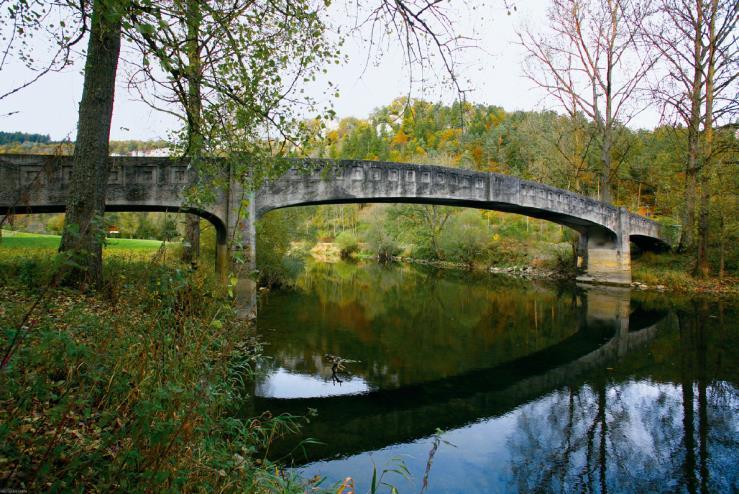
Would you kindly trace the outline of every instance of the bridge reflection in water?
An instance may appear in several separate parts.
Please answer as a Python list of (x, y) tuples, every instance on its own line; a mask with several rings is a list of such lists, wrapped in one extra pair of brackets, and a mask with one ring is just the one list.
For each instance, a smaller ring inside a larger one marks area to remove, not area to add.
[[(560, 331), (530, 354), (518, 355), (510, 350), (494, 358), (491, 366), (485, 361), (468, 363), (458, 375), (445, 370), (434, 371), (435, 363), (429, 360), (424, 378), (407, 371), (412, 377), (386, 380), (373, 376), (371, 368), (387, 364), (364, 361), (364, 380), (354, 376), (354, 381), (334, 387), (338, 394), (319, 396), (335, 385), (325, 376), (313, 379), (326, 383), (315, 388), (316, 396), (310, 397), (310, 376), (331, 364), (319, 362), (325, 348), (341, 352), (348, 358), (362, 357), (361, 351), (352, 343), (336, 346), (336, 340), (318, 330), (312, 337), (321, 341), (334, 340), (328, 347), (281, 351), (281, 342), (274, 341), (278, 348), (269, 348), (279, 368), (257, 386), (253, 412), (268, 410), (274, 413), (306, 414), (309, 409), (317, 410), (318, 416), (303, 428), (303, 436), (323, 441), (295, 454), (295, 436), (275, 444), (269, 454), (278, 458), (294, 453), (293, 461), (299, 463), (374, 450), (432, 435), (439, 428), (446, 430), (459, 428), (483, 419), (504, 415), (519, 406), (569, 384), (582, 375), (622, 356), (653, 338), (668, 313), (632, 307), (629, 289), (584, 286), (565, 297), (552, 296), (566, 305), (556, 308), (572, 326), (568, 331)], [(423, 344), (409, 340), (400, 353), (424, 352)], [(322, 324), (309, 317), (301, 321), (297, 314), (293, 314), (295, 324), (314, 326)], [(281, 382), (299, 388), (286, 391), (295, 398), (276, 398), (287, 394), (278, 389)], [(266, 321), (260, 320), (260, 327), (267, 330), (273, 322), (268, 308), (264, 314)], [(451, 346), (442, 358), (461, 360)], [(508, 345), (508, 335), (488, 344)], [(278, 301), (282, 313), (292, 313), (289, 305)], [(308, 311), (309, 299), (296, 302)], [(418, 337), (425, 331), (433, 334), (433, 328), (420, 327)], [(555, 305), (539, 308), (548, 312), (555, 313)], [(265, 332), (267, 341), (280, 339)], [(470, 341), (473, 346), (484, 347), (486, 343)], [(297, 344), (311, 346), (310, 338)], [(475, 357), (470, 347), (466, 347), (472, 361)], [(515, 338), (516, 328), (508, 328)], [(333, 324), (341, 326), (344, 322), (337, 320)]]
[[(739, 480), (734, 461), (739, 453), (739, 399), (736, 363), (739, 359), (736, 303), (653, 293), (524, 282), (506, 278), (395, 266), (308, 263), (298, 274), (295, 290), (273, 292), (262, 298), (258, 323), (271, 363), (265, 366), (266, 377), (253, 388), (257, 397), (243, 413), (251, 417), (265, 410), (303, 415), (311, 408), (318, 412), (303, 429), (302, 438), (314, 438), (324, 444), (295, 448), (299, 438), (292, 436), (270, 447), (269, 456), (294, 462), (294, 470), (307, 478), (326, 476), (324, 487), (351, 475), (357, 483), (357, 492), (368, 492), (373, 472), (395, 467), (400, 457), (413, 478), (389, 474), (384, 479), (405, 492), (420, 492), (430, 451), (436, 451), (427, 492), (733, 492)], [(353, 360), (339, 383), (331, 381), (331, 363), (322, 358), (326, 352)], [(455, 444), (437, 443), (436, 428), (444, 429), (441, 439)]]

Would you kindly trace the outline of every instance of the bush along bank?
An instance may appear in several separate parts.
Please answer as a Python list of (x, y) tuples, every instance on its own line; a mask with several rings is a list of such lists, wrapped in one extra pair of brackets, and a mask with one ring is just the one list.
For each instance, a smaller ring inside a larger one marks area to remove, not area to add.
[(106, 286), (97, 293), (83, 294), (55, 286), (53, 273), (61, 267), (52, 252), (11, 252), (5, 248), (0, 257), (0, 347), (3, 359), (0, 375), (0, 483), (5, 488), (35, 491), (107, 492), (112, 490), (161, 492), (238, 490), (248, 492), (303, 492), (307, 487), (256, 452), (268, 449), (270, 442), (299, 426), (296, 417), (265, 415), (248, 419), (238, 418), (248, 396), (248, 385), (261, 349), (250, 325), (236, 319), (229, 300), (211, 276), (199, 271), (182, 270), (156, 261), (106, 258)]

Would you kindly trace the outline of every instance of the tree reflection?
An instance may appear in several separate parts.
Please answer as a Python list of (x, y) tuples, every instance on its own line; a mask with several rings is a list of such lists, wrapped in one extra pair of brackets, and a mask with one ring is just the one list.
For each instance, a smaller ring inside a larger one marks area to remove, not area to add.
[(305, 272), (296, 280), (296, 291), (269, 293), (260, 309), (259, 325), (268, 344), (265, 352), (273, 359), (272, 364), (296, 373), (325, 376), (329, 380), (332, 375), (320, 356), (329, 353), (362, 361), (351, 369), (353, 374), (365, 380), (375, 388), (384, 389), (433, 380), (494, 366), (551, 346), (576, 333), (577, 308), (572, 297), (563, 297), (550, 290), (515, 281), (446, 273), (404, 266), (388, 269), (375, 264), (362, 266), (340, 263), (333, 264), (307, 263)]
[(725, 349), (735, 347), (736, 334), (726, 331), (722, 320), (712, 325), (708, 322), (716, 308), (696, 303), (691, 309), (679, 312), (679, 324), (676, 333), (653, 347), (649, 355), (630, 356), (618, 364), (621, 369), (637, 369), (647, 359), (660, 360), (662, 351), (681, 356), (660, 372), (659, 380), (635, 382), (628, 371), (622, 376), (617, 370), (600, 372), (581, 385), (572, 385), (522, 409), (517, 422), (517, 430), (509, 437), (508, 446), (511, 452), (511, 488), (520, 492), (731, 492), (737, 489), (737, 476), (734, 464), (738, 447), (736, 432), (739, 421), (732, 411), (737, 409), (737, 392), (734, 386), (722, 378), (722, 360)]

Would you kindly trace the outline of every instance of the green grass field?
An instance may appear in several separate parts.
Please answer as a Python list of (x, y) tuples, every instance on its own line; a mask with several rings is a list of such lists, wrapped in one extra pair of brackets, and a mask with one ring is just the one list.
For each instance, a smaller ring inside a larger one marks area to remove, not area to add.
[[(58, 248), (61, 237), (57, 235), (50, 235), (36, 234), (3, 230), (0, 242), (0, 248), (19, 249), (56, 249)], [(106, 240), (105, 250), (135, 250), (142, 251), (149, 250), (156, 251), (163, 242), (156, 240), (126, 239), (110, 238)]]

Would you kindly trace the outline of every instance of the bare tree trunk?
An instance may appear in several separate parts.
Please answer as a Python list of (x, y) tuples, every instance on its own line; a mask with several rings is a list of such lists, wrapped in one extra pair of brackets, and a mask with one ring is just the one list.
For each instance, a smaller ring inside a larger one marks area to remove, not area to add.
[(600, 176), (600, 200), (609, 204), (612, 200), (611, 169), (611, 149), (612, 145), (611, 138), (611, 129), (609, 129), (607, 124), (606, 128), (603, 132), (603, 142), (601, 152), (601, 162), (602, 168)]
[(710, 276), (710, 268), (708, 260), (709, 216), (709, 198), (710, 178), (713, 147), (713, 133), (714, 79), (716, 60), (716, 18), (718, 14), (718, 0), (712, 0), (710, 8), (708, 23), (708, 60), (705, 81), (705, 101), (704, 144), (702, 155), (700, 212), (698, 230), (698, 242), (696, 256), (695, 274), (705, 277)]
[(121, 41), (121, 13), (111, 9), (107, 0), (94, 0), (86, 61), (83, 91), (79, 109), (78, 131), (74, 150), (72, 179), (67, 205), (64, 230), (59, 251), (68, 253), (72, 261), (70, 270), (64, 279), (66, 284), (83, 288), (90, 285), (99, 286), (102, 282), (102, 244), (105, 233), (103, 219), (107, 181), (109, 172), (109, 138), (114, 99), (115, 81)]
[(696, 10), (695, 31), (695, 36), (693, 40), (693, 66), (692, 83), (690, 93), (690, 112), (688, 120), (688, 160), (686, 170), (685, 203), (685, 209), (681, 234), (678, 250), (685, 251), (692, 250), (695, 244), (694, 232), (695, 226), (695, 216), (697, 192), (697, 176), (700, 163), (700, 151), (699, 147), (701, 111), (701, 95), (703, 63), (701, 34), (703, 22), (703, 9), (699, 4)]
[[(617, 122), (626, 123), (634, 114), (627, 108), (637, 101), (636, 92), (654, 63), (647, 57), (631, 57), (638, 51), (635, 42), (638, 11), (633, 2), (625, 0), (610, 0), (599, 2), (583, 0), (550, 0), (548, 33), (534, 35), (529, 30), (519, 34), (520, 41), (528, 53), (528, 60), (535, 68), (525, 68), (527, 76), (556, 100), (572, 116), (581, 112), (594, 124), (596, 141), (600, 148), (600, 161), (596, 185), (598, 197), (605, 202), (611, 202), (613, 198), (614, 161), (611, 153), (621, 137), (613, 131)], [(631, 58), (639, 63), (625, 63)]]

